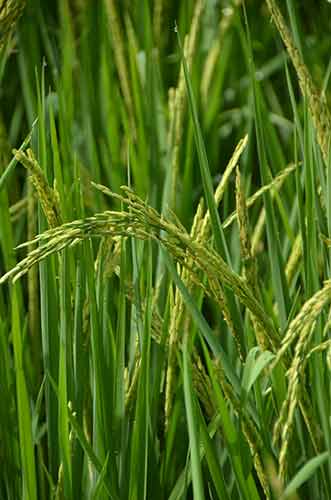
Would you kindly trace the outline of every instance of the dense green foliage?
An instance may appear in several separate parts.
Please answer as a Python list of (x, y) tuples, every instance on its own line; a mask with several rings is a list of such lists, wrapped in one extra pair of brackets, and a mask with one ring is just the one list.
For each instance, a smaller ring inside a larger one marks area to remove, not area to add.
[(329, 78), (331, 67), (329, 42), (331, 5), (325, 2), (279, 1), (280, 13), (274, 0), (185, 0), (180, 2), (160, 0), (59, 0), (53, 3), (28, 0), (24, 10), (19, 0), (0, 0), (0, 465), (0, 499), (196, 499), (331, 498), (331, 401), (330, 280), (331, 208)]

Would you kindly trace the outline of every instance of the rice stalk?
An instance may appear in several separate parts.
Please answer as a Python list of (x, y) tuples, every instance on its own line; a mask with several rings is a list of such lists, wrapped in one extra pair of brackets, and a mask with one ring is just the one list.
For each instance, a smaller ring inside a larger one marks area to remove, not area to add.
[[(40, 348), (39, 350), (40, 341), (38, 333), (39, 329), (39, 309), (38, 286), (38, 268), (35, 266), (28, 271), (28, 301), (29, 329), (31, 337), (33, 359), (37, 366), (40, 366)], [(28, 240), (32, 241), (37, 232), (37, 222), (34, 192), (32, 186), (32, 182), (28, 182), (28, 189), (27, 196), (28, 200), (27, 205), (27, 221), (28, 229), (27, 227)], [(33, 243), (27, 249), (28, 253), (33, 250)]]

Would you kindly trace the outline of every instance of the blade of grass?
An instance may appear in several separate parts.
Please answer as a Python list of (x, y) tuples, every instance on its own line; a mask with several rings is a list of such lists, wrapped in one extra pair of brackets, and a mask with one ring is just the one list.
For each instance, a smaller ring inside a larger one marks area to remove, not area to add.
[[(0, 193), (4, 188), (6, 183), (10, 176), (13, 172), (18, 162), (14, 156), (2, 174), (0, 178)], [(34, 128), (38, 121), (38, 118), (36, 118), (32, 125), (32, 128), (28, 135), (27, 135), (25, 139), (18, 150), (19, 151), (25, 151), (29, 144), (33, 133)]]
[(189, 341), (187, 332), (183, 342), (183, 374), (184, 396), (189, 437), (190, 447), (189, 446), (190, 454), (191, 469), (193, 488), (193, 493), (194, 497), (202, 500), (205, 498), (202, 477), (199, 449), (199, 432), (197, 414), (197, 404), (193, 390), (191, 367), (191, 362), (188, 347)]
[(31, 415), (28, 392), (26, 382), (26, 374), (23, 365), (23, 351), (22, 332), (20, 322), (20, 313), (18, 304), (16, 284), (12, 286), (12, 331), (15, 361), (16, 375), (16, 385), (17, 403), (18, 419), (20, 442), (20, 450), (22, 466), (23, 480), (23, 498), (31, 500), (37, 500), (37, 487), (34, 448), (32, 434), (32, 428)]
[(317, 468), (321, 467), (322, 464), (327, 460), (329, 456), (329, 452), (325, 452), (309, 460), (297, 473), (292, 479), (286, 487), (283, 494), (281, 498), (284, 499), (291, 497), (300, 487), (303, 484), (314, 474)]

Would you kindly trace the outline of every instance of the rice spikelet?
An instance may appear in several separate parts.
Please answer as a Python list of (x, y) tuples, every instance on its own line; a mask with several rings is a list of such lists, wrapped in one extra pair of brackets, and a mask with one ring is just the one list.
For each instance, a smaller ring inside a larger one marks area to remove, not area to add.
[(316, 132), (317, 138), (325, 163), (328, 164), (330, 142), (331, 116), (325, 97), (321, 93), (316, 87), (308, 69), (303, 61), (299, 52), (295, 45), (291, 34), (279, 9), (275, 0), (266, 0), (269, 10), (285, 45), (297, 74), (299, 84), (302, 95), (306, 98)]
[[(295, 164), (293, 163), (288, 165), (285, 169), (281, 171), (279, 175), (274, 178), (271, 182), (263, 186), (251, 196), (247, 200), (246, 204), (249, 209), (266, 191), (271, 191), (271, 196), (273, 196), (273, 189), (279, 190), (286, 179), (301, 163)], [(237, 216), (237, 212), (235, 211), (224, 221), (223, 226), (224, 229), (228, 227), (236, 220)]]
[(312, 325), (326, 304), (331, 301), (331, 281), (329, 280), (324, 283), (323, 288), (314, 294), (310, 299), (306, 301), (299, 312), (289, 325), (287, 333), (282, 340), (281, 347), (276, 357), (271, 366), (271, 370), (277, 364), (296, 339), (300, 336), (300, 332), (309, 325)]
[(26, 154), (22, 151), (14, 150), (13, 152), (17, 161), (21, 163), (31, 174), (31, 180), (35, 187), (44, 213), (50, 227), (53, 228), (61, 224), (61, 219), (60, 210), (57, 197), (54, 191), (49, 185), (44, 174), (37, 161), (31, 149), (28, 149)]
[(287, 396), (282, 406), (279, 417), (275, 425), (273, 438), (275, 443), (280, 434), (281, 440), (281, 447), (279, 457), (279, 476), (284, 481), (287, 468), (287, 460), (289, 448), (294, 422), (295, 411), (299, 403), (304, 390), (305, 370), (307, 364), (308, 358), (307, 354), (310, 341), (312, 337), (314, 329), (312, 324), (308, 323), (302, 330), (295, 349), (295, 354), (290, 368), (287, 373), (289, 383)]
[(296, 238), (292, 247), (291, 253), (288, 259), (286, 267), (285, 272), (287, 279), (287, 283), (291, 284), (293, 278), (299, 262), (302, 255), (302, 241), (301, 234), (298, 234)]
[(25, 0), (0, 0), (0, 49), (4, 46), (14, 28), (24, 9), (25, 5)]

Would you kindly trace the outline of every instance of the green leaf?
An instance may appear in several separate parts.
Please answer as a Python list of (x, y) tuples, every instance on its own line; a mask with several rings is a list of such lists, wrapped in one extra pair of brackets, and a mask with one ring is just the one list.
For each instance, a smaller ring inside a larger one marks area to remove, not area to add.
[(252, 387), (264, 368), (268, 365), (275, 356), (274, 354), (268, 351), (261, 352), (259, 346), (251, 349), (247, 356), (244, 368), (241, 387), (242, 389), (241, 399), (243, 404), (245, 404), (249, 393)]
[(192, 380), (191, 365), (188, 349), (188, 339), (186, 335), (183, 347), (183, 372), (184, 394), (187, 421), (190, 445), (190, 453), (192, 474), (192, 478), (194, 498), (203, 500), (205, 498), (203, 485), (200, 459), (199, 452), (199, 435), (197, 421), (197, 410), (196, 406), (197, 404), (193, 390)]
[[(12, 173), (18, 163), (18, 162), (14, 156), (8, 165), (5, 169), (0, 178), (0, 192), (4, 187), (6, 182)], [(38, 118), (33, 122), (31, 131), (30, 131), (19, 148), (18, 151), (24, 151), (28, 146), (30, 142), (33, 131), (34, 128), (38, 120)]]
[(295, 493), (300, 486), (310, 479), (319, 467), (327, 460), (329, 456), (329, 452), (324, 452), (309, 460), (299, 471), (292, 479), (286, 488), (283, 494), (282, 498), (286, 498), (290, 497), (294, 493)]

